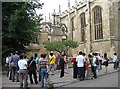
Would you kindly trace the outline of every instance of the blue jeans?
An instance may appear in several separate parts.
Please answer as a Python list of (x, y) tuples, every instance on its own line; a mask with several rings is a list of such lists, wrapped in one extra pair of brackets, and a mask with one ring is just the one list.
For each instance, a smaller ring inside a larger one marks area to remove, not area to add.
[(94, 71), (93, 75), (94, 73), (94, 78), (97, 78), (97, 74), (96, 71), (97, 67), (95, 65), (94, 67)]
[(47, 69), (45, 68), (41, 68), (41, 87), (44, 87), (44, 78), (46, 81), (47, 77)]

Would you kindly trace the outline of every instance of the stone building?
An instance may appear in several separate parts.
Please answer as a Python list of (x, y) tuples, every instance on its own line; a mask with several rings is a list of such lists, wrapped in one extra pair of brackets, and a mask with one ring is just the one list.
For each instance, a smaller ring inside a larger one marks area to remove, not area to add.
[(53, 19), (51, 20), (50, 18), (48, 22), (43, 22), (42, 24), (42, 28), (40, 32), (40, 38), (39, 36), (40, 40), (41, 44), (42, 43), (46, 41), (53, 41), (57, 40), (62, 41), (67, 39), (67, 32), (68, 32), (67, 28), (65, 24), (60, 22), (60, 14), (58, 14), (60, 13), (56, 14), (55, 9), (52, 15)]
[[(114, 52), (117, 52), (119, 56), (120, 54), (120, 14), (120, 0), (92, 0), (86, 1), (88, 0), (84, 0), (81, 2), (77, 3), (77, 0), (75, 0), (75, 6), (70, 7), (70, 0), (68, 0), (68, 10), (65, 11), (61, 13), (59, 11), (59, 15), (57, 15), (53, 14), (53, 23), (43, 23), (44, 25), (43, 27), (44, 29), (41, 35), (42, 39), (50, 40), (54, 39), (52, 37), (54, 36), (55, 39), (72, 39), (78, 42), (79, 43), (79, 47), (73, 52), (78, 52), (78, 50), (81, 50), (85, 52), (85, 53), (96, 52), (98, 51), (99, 52), (102, 54), (106, 52), (108, 55), (109, 56), (113, 55)], [(44, 33), (44, 31), (47, 31), (47, 33)], [(61, 36), (58, 36), (58, 32), (59, 34)], [(52, 30), (52, 34), (50, 33)], [(54, 34), (56, 34), (56, 38), (55, 36)], [(59, 24), (62, 23), (61, 25)], [(58, 24), (60, 25), (57, 25)]]

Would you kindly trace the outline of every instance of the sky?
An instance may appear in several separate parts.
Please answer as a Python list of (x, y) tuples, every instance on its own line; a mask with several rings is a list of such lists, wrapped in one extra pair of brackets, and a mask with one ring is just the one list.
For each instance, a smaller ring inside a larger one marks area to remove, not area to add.
[[(68, 0), (40, 0), (40, 3), (44, 3), (44, 6), (41, 8), (43, 9), (37, 10), (38, 15), (39, 13), (43, 14), (43, 18), (45, 22), (45, 15), (46, 17), (46, 21), (48, 21), (49, 17), (49, 13), (52, 14), (55, 8), (55, 12), (58, 13), (59, 11), (59, 5), (61, 5), (61, 12), (62, 12), (68, 9)], [(70, 5), (71, 7), (75, 5), (75, 0), (70, 0)], [(77, 2), (81, 1), (82, 0), (77, 0)]]

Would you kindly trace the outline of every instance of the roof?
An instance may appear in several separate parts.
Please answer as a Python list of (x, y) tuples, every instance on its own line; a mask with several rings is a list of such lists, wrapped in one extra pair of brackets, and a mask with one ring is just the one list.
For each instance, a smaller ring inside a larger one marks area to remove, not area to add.
[[(43, 25), (46, 26), (46, 25), (49, 26), (49, 30), (47, 30), (51, 32), (48, 32), (49, 34), (54, 35), (61, 36), (66, 35), (67, 31), (67, 28), (65, 24), (61, 23), (57, 25), (53, 25), (53, 24), (48, 22), (44, 22)], [(43, 31), (44, 31), (44, 30), (43, 29)]]

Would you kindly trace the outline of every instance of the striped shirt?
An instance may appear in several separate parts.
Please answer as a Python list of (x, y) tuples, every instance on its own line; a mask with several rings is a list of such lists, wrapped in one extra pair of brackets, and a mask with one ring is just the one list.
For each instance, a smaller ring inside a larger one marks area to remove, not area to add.
[(46, 65), (48, 65), (48, 61), (45, 57), (45, 59), (41, 59), (40, 62), (40, 67), (42, 68), (46, 68)]

